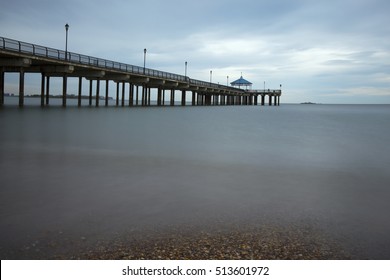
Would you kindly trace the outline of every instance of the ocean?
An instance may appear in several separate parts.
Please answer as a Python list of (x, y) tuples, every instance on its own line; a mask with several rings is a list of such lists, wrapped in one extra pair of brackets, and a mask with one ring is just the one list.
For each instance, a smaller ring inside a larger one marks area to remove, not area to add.
[(210, 224), (239, 226), (243, 224), (260, 225), (264, 223), (292, 224), (298, 227), (310, 226), (335, 241), (356, 259), (390, 259), (390, 125), (390, 105), (305, 105), (283, 104), (279, 107), (269, 106), (227, 106), (122, 107), (69, 107), (64, 109), (59, 106), (44, 108), (27, 105), (39, 99), (26, 99), (27, 106), (21, 109), (9, 104), (0, 109), (0, 258), (52, 258), (66, 247), (72, 251), (81, 243), (88, 247), (130, 232), (184, 226), (188, 224), (203, 228)]

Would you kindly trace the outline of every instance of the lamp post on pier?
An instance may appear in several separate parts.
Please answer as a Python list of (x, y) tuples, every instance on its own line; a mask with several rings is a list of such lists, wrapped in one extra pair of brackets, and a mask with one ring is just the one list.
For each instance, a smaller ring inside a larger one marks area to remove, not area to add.
[(188, 63), (186, 60), (185, 65), (185, 77), (187, 77), (187, 67)]
[(229, 76), (227, 76), (227, 86), (229, 86)]
[(144, 67), (143, 72), (145, 74), (146, 60), (146, 56), (147, 50), (145, 47), (144, 52), (144, 66), (143, 69)]
[(212, 82), (212, 70), (210, 70), (210, 85)]
[(69, 25), (70, 24), (66, 23), (65, 28), (66, 32), (66, 36), (65, 49), (65, 60), (68, 60), (68, 54), (67, 50), (68, 40), (68, 33)]

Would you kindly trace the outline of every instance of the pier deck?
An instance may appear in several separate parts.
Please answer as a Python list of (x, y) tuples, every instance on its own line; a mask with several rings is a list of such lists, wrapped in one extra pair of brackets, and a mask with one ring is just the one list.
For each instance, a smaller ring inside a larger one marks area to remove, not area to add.
[[(95, 99), (95, 106), (99, 106), (100, 101), (104, 101), (106, 106), (108, 106), (109, 81), (114, 81), (116, 85), (116, 106), (131, 106), (138, 105), (149, 106), (151, 102), (151, 88), (157, 89), (157, 105), (164, 105), (165, 95), (166, 90), (170, 91), (170, 105), (174, 105), (176, 91), (181, 91), (181, 104), (186, 106), (186, 91), (192, 91), (192, 105), (259, 105), (265, 105), (265, 97), (269, 96), (268, 105), (280, 105), (281, 90), (246, 90), (198, 80), (185, 76), (108, 60), (23, 42), (11, 39), (0, 37), (0, 106), (4, 105), (5, 72), (19, 72), (19, 106), (23, 108), (25, 95), (24, 89), (26, 73), (41, 73), (41, 106), (49, 105), (50, 87), (50, 77), (62, 77), (63, 81), (62, 92), (62, 106), (66, 107), (67, 95), (67, 84), (68, 78), (75, 77), (79, 79), (78, 92), (78, 105), (81, 106), (83, 78), (90, 82), (89, 99), (89, 105), (93, 105), (93, 99)], [(101, 99), (100, 84), (105, 80), (105, 98)], [(94, 97), (92, 91), (93, 82), (97, 83)], [(124, 104), (127, 97), (129, 104)], [(260, 96), (262, 101), (257, 101)]]

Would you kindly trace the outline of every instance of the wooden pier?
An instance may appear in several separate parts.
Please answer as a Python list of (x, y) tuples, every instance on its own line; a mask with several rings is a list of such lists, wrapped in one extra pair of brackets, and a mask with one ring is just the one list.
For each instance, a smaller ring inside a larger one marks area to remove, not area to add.
[[(19, 73), (19, 107), (24, 107), (25, 91), (25, 74), (30, 73), (41, 73), (41, 87), (40, 98), (42, 107), (50, 105), (50, 77), (62, 77), (62, 106), (67, 107), (68, 91), (67, 86), (69, 78), (78, 78), (78, 92), (77, 96), (78, 106), (81, 106), (83, 81), (87, 80), (89, 84), (89, 106), (101, 106), (100, 102), (104, 102), (104, 106), (108, 106), (109, 81), (114, 81), (116, 85), (116, 106), (151, 106), (151, 89), (157, 89), (157, 106), (166, 105), (165, 98), (167, 90), (170, 94), (170, 105), (174, 107), (177, 90), (181, 93), (181, 106), (188, 104), (186, 98), (188, 90), (192, 93), (191, 105), (261, 105), (280, 106), (281, 90), (248, 90), (192, 79), (187, 76), (179, 75), (156, 70), (112, 61), (65, 51), (0, 37), (0, 106), (4, 105), (5, 72)], [(93, 92), (93, 83), (95, 83), (95, 96)], [(100, 91), (103, 86), (104, 96)]]

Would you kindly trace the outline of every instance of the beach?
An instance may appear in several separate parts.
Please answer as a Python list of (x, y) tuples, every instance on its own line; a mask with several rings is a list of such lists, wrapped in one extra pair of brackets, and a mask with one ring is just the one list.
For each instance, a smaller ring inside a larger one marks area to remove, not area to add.
[(175, 231), (157, 232), (148, 235), (144, 233), (138, 236), (133, 234), (122, 240), (109, 244), (98, 246), (79, 256), (82, 259), (126, 259), (135, 260), (139, 259), (154, 260), (288, 260), (351, 259), (350, 255), (333, 242), (311, 229), (300, 228), (293, 229), (267, 225), (260, 228), (243, 227), (234, 229), (224, 229), (220, 227), (214, 231), (196, 231), (179, 229)]
[(356, 259), (351, 251), (347, 253), (338, 241), (310, 226), (276, 225), (269, 224), (261, 226), (238, 226), (214, 225), (206, 228), (202, 228), (191, 225), (183, 225), (167, 228), (135, 230), (123, 234), (118, 234), (107, 239), (99, 238), (90, 242), (87, 237), (71, 238), (64, 233), (52, 234), (41, 240), (37, 240), (29, 246), (20, 249), (9, 256), (11, 258), (21, 254), (28, 258), (35, 259), (47, 259), (49, 253), (51, 259), (61, 260), (65, 259), (80, 260), (325, 260)]

